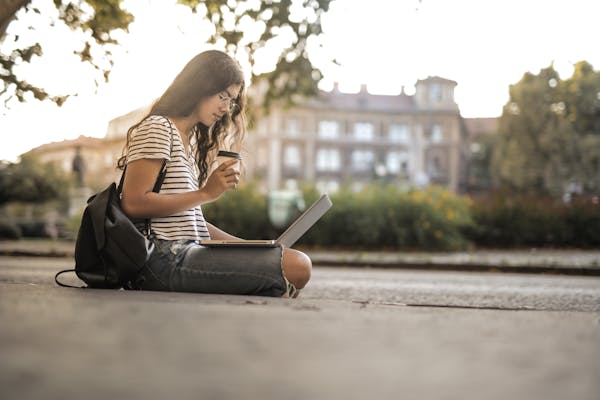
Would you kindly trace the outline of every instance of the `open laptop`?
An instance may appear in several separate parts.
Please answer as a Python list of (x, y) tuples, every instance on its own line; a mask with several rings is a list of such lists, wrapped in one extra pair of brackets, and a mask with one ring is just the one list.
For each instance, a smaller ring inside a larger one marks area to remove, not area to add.
[(211, 247), (275, 247), (281, 244), (289, 248), (313, 226), (332, 206), (332, 202), (327, 194), (324, 194), (306, 210), (275, 240), (201, 240), (200, 244), (204, 246)]

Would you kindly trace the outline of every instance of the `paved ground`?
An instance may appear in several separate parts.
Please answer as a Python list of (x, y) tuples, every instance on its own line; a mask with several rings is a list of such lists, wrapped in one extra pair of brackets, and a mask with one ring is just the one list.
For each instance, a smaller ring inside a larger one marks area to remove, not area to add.
[(52, 280), (54, 271), (71, 266), (70, 259), (0, 257), (0, 398), (5, 399), (363, 399), (599, 399), (600, 391), (600, 277), (479, 273), (315, 267), (312, 283), (297, 301), (258, 297), (68, 289), (56, 287)]

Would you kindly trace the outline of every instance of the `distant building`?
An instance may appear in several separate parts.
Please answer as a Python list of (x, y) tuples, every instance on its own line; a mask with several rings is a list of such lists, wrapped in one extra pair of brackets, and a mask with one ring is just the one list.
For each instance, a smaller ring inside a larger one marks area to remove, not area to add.
[(124, 143), (123, 137), (109, 138), (96, 138), (81, 136), (76, 139), (67, 140), (45, 144), (31, 150), (25, 154), (34, 156), (44, 163), (51, 163), (66, 173), (73, 173), (73, 161), (77, 152), (77, 148), (80, 148), (81, 156), (84, 165), (83, 184), (88, 187), (98, 189), (114, 179), (117, 175), (116, 164), (116, 158), (121, 153)]
[(492, 188), (491, 163), (493, 147), (498, 129), (498, 118), (472, 118), (464, 120), (466, 135), (463, 148), (464, 150), (463, 174), (461, 190), (474, 194), (482, 192), (487, 192)]
[(259, 120), (254, 131), (248, 135), (248, 150), (251, 154), (249, 168), (250, 175), (259, 178), (268, 190), (304, 182), (315, 182), (321, 190), (334, 191), (344, 184), (349, 184), (357, 190), (376, 179), (418, 185), (433, 183), (443, 185), (454, 191), (459, 189), (461, 148), (465, 135), (458, 107), (454, 100), (454, 89), (456, 82), (438, 77), (430, 77), (417, 82), (415, 95), (406, 95), (403, 90), (399, 95), (372, 95), (363, 84), (359, 93), (341, 93), (336, 84), (331, 92), (322, 92), (318, 98), (310, 99), (291, 108), (274, 108), (269, 115)]
[[(336, 84), (331, 92), (321, 92), (318, 97), (304, 100), (292, 107), (274, 106), (268, 115), (259, 118), (252, 131), (248, 133), (245, 149), (246, 179), (256, 179), (266, 191), (305, 183), (314, 183), (323, 191), (334, 191), (346, 184), (357, 190), (376, 180), (394, 184), (423, 186), (432, 183), (443, 185), (455, 192), (464, 191), (467, 183), (471, 146), (480, 136), (495, 132), (496, 119), (463, 119), (453, 96), (456, 82), (438, 77), (429, 77), (417, 82), (415, 94), (381, 95), (370, 94), (364, 84), (359, 93), (341, 93)], [(85, 179), (90, 187), (100, 187), (119, 175), (114, 166), (124, 146), (127, 129), (141, 119), (149, 111), (149, 105), (110, 120), (104, 140), (86, 137), (43, 145), (30, 151), (44, 160), (57, 163), (66, 171), (70, 171), (77, 146), (81, 147), (82, 156), (87, 165)]]

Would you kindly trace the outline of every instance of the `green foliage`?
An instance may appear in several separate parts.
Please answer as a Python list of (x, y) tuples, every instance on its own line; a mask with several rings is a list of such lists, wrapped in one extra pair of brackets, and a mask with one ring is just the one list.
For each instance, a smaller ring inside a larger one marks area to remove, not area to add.
[(594, 70), (588, 62), (576, 63), (573, 75), (568, 80), (562, 80), (552, 66), (541, 70), (539, 74), (526, 73), (518, 83), (510, 87), (510, 99), (504, 108), (499, 124), (500, 135), (491, 161), (495, 180), (503, 186), (520, 193), (531, 192), (550, 195), (559, 198), (571, 183), (582, 184), (585, 192), (598, 194), (600, 190), (600, 177), (598, 173), (600, 166), (600, 72)]
[(17, 224), (12, 221), (7, 219), (2, 219), (4, 220), (0, 220), (0, 239), (20, 239), (22, 236), (22, 232), (20, 228)]
[[(133, 16), (121, 8), (122, 0), (83, 0), (76, 2), (65, 0), (54, 0), (54, 5), (58, 12), (58, 19), (71, 29), (89, 33), (90, 39), (87, 39), (80, 50), (75, 50), (74, 53), (80, 56), (81, 60), (90, 64), (102, 75), (104, 81), (108, 81), (110, 70), (113, 64), (109, 45), (117, 43), (111, 34), (117, 30), (127, 30), (129, 25), (133, 20)], [(14, 96), (21, 102), (25, 101), (25, 93), (32, 93), (36, 99), (41, 100), (47, 99), (61, 106), (70, 95), (51, 95), (42, 88), (35, 86), (16, 74), (15, 70), (20, 64), (31, 62), (33, 56), (41, 57), (43, 53), (42, 46), (38, 43), (17, 48), (8, 55), (0, 51), (0, 79), (4, 85), (0, 92), (6, 103)], [(15, 8), (8, 7), (0, 11), (1, 21), (10, 21), (13, 15), (17, 21), (20, 17), (31, 13), (40, 14), (40, 10), (36, 8), (29, 1), (24, 1)], [(5, 34), (7, 25), (0, 30), (0, 43), (8, 38)], [(10, 40), (15, 42), (19, 40), (19, 34), (11, 36)], [(107, 62), (108, 66), (101, 66), (99, 60)], [(96, 55), (99, 50), (100, 56)]]
[(70, 179), (50, 164), (42, 164), (32, 157), (28, 157), (24, 156), (19, 163), (3, 163), (0, 167), (0, 205), (14, 201), (18, 202), (43, 203), (52, 200), (65, 200), (68, 195), (68, 190), (70, 186)]
[(207, 221), (231, 234), (247, 239), (271, 239), (275, 234), (274, 228), (269, 223), (267, 212), (267, 203), (266, 196), (259, 193), (254, 184), (241, 185), (236, 191), (229, 191), (216, 201), (203, 206), (203, 213)]
[(474, 201), (471, 209), (475, 224), (465, 231), (465, 236), (479, 246), (496, 248), (515, 247), (596, 247), (600, 245), (600, 205), (594, 203), (589, 199), (581, 199), (565, 205), (548, 197), (530, 194), (526, 195), (503, 193), (495, 193)]
[(301, 244), (338, 247), (365, 248), (415, 249), (413, 248), (446, 250), (463, 248), (467, 243), (462, 237), (461, 230), (471, 223), (467, 200), (438, 187), (431, 187), (425, 190), (416, 190), (404, 192), (393, 186), (372, 185), (359, 193), (354, 193), (347, 188), (331, 196), (334, 206), (300, 242)]
[[(452, 249), (462, 248), (468, 243), (463, 239), (461, 231), (471, 223), (468, 201), (441, 188), (433, 187), (426, 190), (403, 192), (392, 186), (383, 187), (378, 185), (374, 185), (359, 193), (345, 189), (331, 196), (334, 206), (297, 244), (303, 245), (371, 249), (391, 248)], [(283, 230), (275, 230), (268, 222), (266, 196), (258, 193), (253, 185), (247, 185), (235, 191), (226, 193), (221, 199), (204, 207), (204, 213), (208, 221), (226, 231), (244, 238), (272, 238), (278, 236)], [(307, 206), (319, 197), (319, 192), (308, 186), (302, 189)]]
[(61, 228), (60, 236), (64, 238), (73, 240), (77, 238), (77, 236), (81, 223), (83, 215), (84, 210), (83, 207), (80, 211), (69, 217), (63, 221)]
[[(264, 1), (244, 0), (227, 1), (223, 0), (179, 0), (179, 3), (189, 7), (214, 26), (215, 32), (209, 42), (224, 45), (229, 53), (238, 57), (247, 55), (249, 64), (254, 67), (256, 51), (266, 47), (279, 52), (274, 71), (263, 74), (253, 73), (255, 82), (265, 81), (265, 95), (261, 102), (267, 110), (272, 102), (282, 100), (288, 104), (293, 102), (296, 96), (311, 96), (319, 92), (317, 85), (322, 75), (309, 59), (307, 48), (310, 41), (321, 34), (321, 15), (329, 9), (330, 0), (315, 0), (298, 2), (293, 0)], [(118, 30), (127, 30), (134, 17), (122, 8), (122, 0), (81, 0), (76, 2), (65, 0), (53, 0), (58, 13), (58, 19), (71, 29), (84, 32), (90, 36), (75, 53), (79, 55), (82, 61), (91, 64), (107, 81), (113, 64), (110, 46), (118, 44), (111, 35)], [(30, 62), (33, 56), (42, 56), (43, 52), (40, 43), (29, 46), (24, 45), (10, 54), (0, 53), (0, 78), (4, 85), (0, 92), (6, 103), (13, 97), (25, 102), (25, 93), (31, 93), (39, 100), (48, 99), (61, 106), (69, 95), (50, 96), (44, 89), (31, 84), (13, 72), (19, 64)], [(0, 9), (0, 21), (10, 20), (12, 15), (18, 16), (41, 12), (29, 2), (24, 1), (15, 8)], [(254, 31), (260, 30), (260, 37), (256, 40), (245, 34), (250, 24)], [(282, 49), (276, 44), (282, 38), (291, 38), (291, 43)], [(0, 39), (5, 31), (5, 26), (0, 28)], [(11, 39), (17, 41), (18, 35)]]
[[(273, 101), (283, 101), (288, 104), (293, 104), (296, 96), (315, 96), (318, 92), (318, 84), (323, 74), (310, 61), (307, 49), (309, 41), (322, 34), (321, 17), (327, 11), (332, 0), (297, 1), (293, 0), (265, 1), (243, 0), (230, 1), (216, 0), (179, 0), (179, 3), (189, 6), (196, 12), (204, 14), (206, 19), (212, 22), (215, 28), (215, 34), (210, 38), (211, 43), (218, 43), (223, 40), (230, 54), (240, 55), (240, 50), (247, 54), (249, 62), (253, 67), (257, 51), (265, 47), (269, 47), (279, 39), (293, 38), (291, 44), (287, 47), (280, 49), (276, 65), (273, 71), (262, 74), (253, 73), (254, 77), (253, 82), (258, 83), (264, 82), (265, 93), (261, 103), (267, 111)], [(244, 32), (248, 30), (249, 23), (261, 33), (257, 40), (250, 40)]]

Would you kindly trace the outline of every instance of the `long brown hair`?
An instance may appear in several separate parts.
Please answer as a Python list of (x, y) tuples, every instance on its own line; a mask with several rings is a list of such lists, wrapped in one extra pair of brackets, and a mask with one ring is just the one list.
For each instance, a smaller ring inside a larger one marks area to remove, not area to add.
[(198, 122), (192, 127), (191, 132), (195, 137), (196, 147), (195, 156), (199, 173), (199, 183), (201, 187), (209, 172), (209, 159), (213, 156), (214, 152), (228, 140), (235, 151), (239, 151), (242, 142), (246, 132), (245, 106), (246, 98), (244, 77), (240, 65), (233, 59), (225, 53), (217, 50), (211, 50), (200, 53), (191, 60), (187, 64), (160, 98), (154, 103), (149, 112), (142, 120), (128, 129), (127, 140), (124, 151), (117, 164), (117, 168), (124, 169), (127, 159), (126, 150), (128, 146), (132, 132), (138, 127), (143, 120), (152, 115), (159, 115), (167, 117), (184, 117), (189, 116), (200, 102), (223, 91), (232, 85), (241, 85), (241, 89), (237, 97), (233, 100), (236, 106), (232, 112), (227, 114), (210, 127)]

